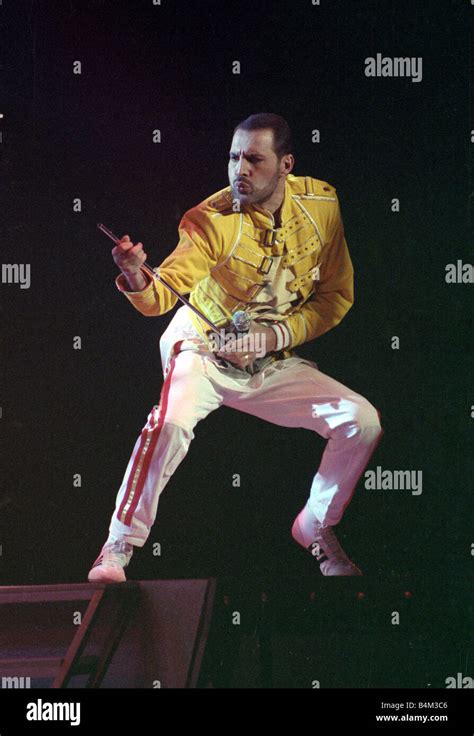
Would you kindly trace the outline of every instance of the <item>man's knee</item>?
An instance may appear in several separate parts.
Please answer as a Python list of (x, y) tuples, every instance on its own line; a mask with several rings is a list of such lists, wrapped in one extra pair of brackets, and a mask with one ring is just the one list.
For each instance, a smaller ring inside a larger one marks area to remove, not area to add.
[(365, 400), (354, 405), (354, 420), (358, 426), (358, 431), (365, 442), (369, 443), (381, 437), (383, 430), (381, 423), (381, 412), (368, 401)]
[(219, 406), (219, 400), (211, 383), (205, 374), (201, 356), (192, 351), (187, 351), (178, 355), (167, 379), (166, 400), (162, 399), (164, 420), (177, 425), (191, 432), (199, 421), (205, 418), (208, 414)]

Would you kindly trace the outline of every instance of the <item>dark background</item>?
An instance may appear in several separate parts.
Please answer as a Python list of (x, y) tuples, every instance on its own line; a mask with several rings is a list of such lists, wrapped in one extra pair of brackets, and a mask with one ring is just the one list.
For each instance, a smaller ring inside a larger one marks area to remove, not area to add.
[[(332, 584), (355, 592), (369, 586), (387, 601), (387, 618), (403, 591), (423, 591), (423, 604), (414, 616), (434, 642), (447, 633), (443, 605), (452, 606), (453, 665), (440, 667), (440, 678), (466, 670), (464, 625), (467, 620), (471, 569), (472, 449), (471, 384), (472, 284), (445, 284), (445, 264), (470, 261), (470, 114), (469, 23), (474, 11), (469, 2), (399, 1), (269, 2), (125, 2), (29, 2), (3, 3), (1, 93), (2, 263), (31, 263), (31, 289), (0, 283), (2, 334), (1, 429), (4, 443), (0, 500), (3, 585), (82, 582), (106, 538), (118, 488), (134, 444), (153, 404), (158, 402), (162, 379), (158, 340), (174, 312), (147, 320), (115, 289), (111, 244), (96, 228), (97, 221), (144, 244), (150, 264), (157, 265), (177, 245), (177, 225), (184, 211), (227, 184), (227, 157), (233, 126), (253, 112), (276, 112), (288, 119), (295, 138), (295, 175), (310, 175), (337, 186), (356, 282), (355, 304), (339, 326), (296, 352), (317, 362), (321, 370), (366, 396), (381, 412), (384, 435), (367, 468), (423, 471), (423, 493), (365, 490), (362, 478), (337, 532), (342, 544), (366, 575), (360, 580), (325, 581), (290, 535), (291, 523), (307, 498), (325, 443), (316, 433), (285, 429), (223, 407), (199, 424), (189, 452), (164, 491), (148, 544), (133, 557), (128, 576), (137, 579), (216, 576), (231, 588), (280, 589), (287, 580), (305, 590)], [(364, 59), (377, 55), (423, 57), (423, 79), (364, 77)], [(401, 199), (401, 213), (391, 213), (391, 198)], [(310, 142), (313, 128), (321, 130), (321, 144)], [(82, 61), (82, 75), (72, 74), (73, 60)], [(82, 199), (82, 213), (72, 212), (74, 197)], [(241, 488), (232, 487), (232, 474), (241, 473)], [(241, 75), (232, 74), (232, 61), (241, 61)], [(73, 350), (73, 336), (82, 337), (82, 350)], [(151, 142), (155, 128), (161, 129), (162, 143)], [(161, 543), (162, 556), (153, 556), (153, 541)], [(393, 335), (400, 337), (400, 350), (390, 348)], [(82, 488), (72, 486), (75, 473), (82, 475)]]

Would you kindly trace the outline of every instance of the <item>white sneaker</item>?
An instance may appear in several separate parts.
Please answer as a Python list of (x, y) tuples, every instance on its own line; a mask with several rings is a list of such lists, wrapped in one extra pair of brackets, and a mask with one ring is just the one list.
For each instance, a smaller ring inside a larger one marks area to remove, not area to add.
[(125, 582), (126, 580), (124, 569), (129, 563), (133, 553), (133, 545), (123, 540), (116, 540), (114, 541), (106, 542), (88, 574), (88, 580), (91, 582), (112, 583)]
[(355, 576), (362, 575), (361, 571), (347, 556), (336, 537), (332, 527), (323, 528), (307, 504), (295, 519), (292, 529), (292, 536), (298, 543), (310, 551), (320, 564), (321, 573), (326, 576)]

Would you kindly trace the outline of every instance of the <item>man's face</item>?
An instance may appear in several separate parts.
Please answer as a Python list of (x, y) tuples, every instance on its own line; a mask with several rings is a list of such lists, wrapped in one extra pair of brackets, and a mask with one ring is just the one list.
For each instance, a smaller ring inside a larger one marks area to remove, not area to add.
[(228, 170), (229, 181), (234, 199), (240, 200), (241, 204), (258, 204), (268, 199), (274, 192), (281, 178), (285, 177), (284, 167), (273, 150), (273, 129), (263, 129), (248, 131), (238, 129), (232, 140)]

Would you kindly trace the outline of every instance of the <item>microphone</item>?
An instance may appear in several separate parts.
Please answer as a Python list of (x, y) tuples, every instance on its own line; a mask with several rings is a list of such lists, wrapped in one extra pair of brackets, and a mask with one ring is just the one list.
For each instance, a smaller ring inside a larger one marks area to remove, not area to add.
[(248, 332), (250, 327), (251, 319), (250, 315), (244, 311), (240, 310), (235, 312), (232, 316), (232, 323), (237, 333), (241, 333), (244, 334)]

